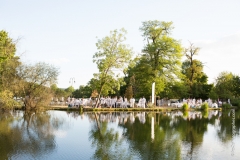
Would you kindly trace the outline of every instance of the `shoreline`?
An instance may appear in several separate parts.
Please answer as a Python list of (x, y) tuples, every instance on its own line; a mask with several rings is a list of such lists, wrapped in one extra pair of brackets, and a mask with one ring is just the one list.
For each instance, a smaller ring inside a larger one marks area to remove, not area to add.
[[(55, 110), (72, 111), (83, 111), (81, 112), (90, 111), (107, 111), (111, 112), (112, 111), (173, 111), (182, 110), (182, 108), (171, 107), (167, 106), (156, 107), (146, 108), (96, 108), (85, 106), (87, 107), (77, 107), (59, 106), (48, 106), (43, 108), (50, 110)], [(199, 111), (202, 109), (191, 108), (187, 111)], [(208, 110), (222, 110), (222, 108), (208, 108)]]

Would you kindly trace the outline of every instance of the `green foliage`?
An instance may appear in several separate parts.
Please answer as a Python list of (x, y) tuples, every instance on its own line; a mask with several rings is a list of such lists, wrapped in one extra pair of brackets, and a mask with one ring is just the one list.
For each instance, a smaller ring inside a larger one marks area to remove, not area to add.
[(79, 89), (75, 90), (73, 93), (73, 97), (80, 98), (87, 98), (91, 97), (92, 91), (91, 87), (89, 85), (83, 86), (85, 85), (83, 85), (79, 86)]
[(208, 103), (203, 103), (201, 106), (201, 110), (205, 110), (204, 111), (208, 110), (209, 106), (208, 107)]
[(66, 99), (68, 96), (71, 96), (72, 92), (74, 89), (75, 88), (71, 87), (66, 89), (58, 88), (56, 84), (52, 84), (54, 85), (50, 85), (52, 86), (50, 87), (53, 94), (53, 97), (58, 99), (62, 99), (62, 97)]
[(148, 103), (147, 104), (148, 109), (149, 108), (152, 108), (157, 107), (155, 105), (150, 102)]
[(222, 108), (225, 109), (230, 109), (232, 107), (231, 104), (225, 103), (223, 105), (222, 103)]
[(49, 104), (52, 97), (53, 97), (51, 88), (50, 87), (54, 84), (56, 84), (57, 77), (59, 72), (58, 73), (58, 69), (48, 64), (44, 63), (38, 63), (34, 65), (22, 65), (18, 67), (18, 74), (17, 74), (20, 79), (18, 85), (18, 91), (21, 96), (21, 97), (25, 97), (25, 105), (27, 109), (36, 108), (47, 105)]
[(182, 67), (182, 74), (184, 75), (182, 79), (185, 83), (185, 84), (188, 88), (188, 93), (190, 97), (201, 98), (208, 98), (212, 86), (211, 85), (207, 85), (208, 78), (207, 76), (203, 71), (203, 65), (201, 61), (194, 59), (194, 57), (196, 54), (197, 56), (200, 49), (197, 47), (196, 47), (191, 43), (190, 42), (190, 47), (186, 49), (185, 50), (185, 55), (187, 59), (183, 62)]
[(94, 61), (97, 65), (99, 72), (94, 74), (94, 77), (89, 83), (92, 89), (93, 90), (97, 90), (98, 94), (99, 92), (99, 98), (102, 94), (105, 95), (116, 92), (115, 91), (115, 90), (119, 90), (122, 83), (123, 83), (123, 79), (122, 78), (118, 78), (120, 73), (115, 70), (123, 71), (127, 66), (131, 59), (132, 53), (132, 49), (129, 48), (129, 46), (123, 43), (126, 39), (125, 37), (126, 31), (127, 30), (122, 29), (119, 31), (115, 30), (111, 32), (110, 31), (110, 36), (107, 36), (102, 39), (98, 40), (96, 44), (98, 52), (95, 53), (93, 57), (93, 63)]
[(189, 113), (187, 110), (183, 110), (183, 117), (188, 117)]
[(21, 107), (20, 103), (19, 103), (13, 99), (13, 94), (12, 92), (8, 90), (3, 90), (5, 91), (0, 92), (0, 108), (5, 109), (12, 109), (14, 108)]
[(125, 97), (129, 100), (133, 97), (133, 93), (132, 86), (131, 85), (127, 87), (125, 93)]
[(232, 99), (231, 102), (232, 106), (239, 107), (240, 107), (240, 99), (234, 98), (236, 99)]
[(234, 75), (232, 80), (232, 84), (233, 88), (232, 92), (235, 97), (240, 98), (240, 77), (236, 75)]
[(229, 99), (240, 98), (240, 77), (230, 72), (221, 72), (217, 78), (215, 83), (216, 83), (214, 90), (218, 96), (219, 98), (224, 99)]
[(202, 110), (202, 112), (201, 112), (204, 118), (208, 118), (209, 113), (208, 110)]
[(233, 90), (233, 88), (234, 90), (232, 81), (234, 76), (231, 72), (221, 72), (217, 78), (216, 80), (215, 91), (218, 94), (219, 98), (224, 99), (232, 99), (233, 96), (234, 98), (233, 92), (234, 94)]
[(16, 49), (16, 45), (14, 41), (9, 37), (7, 32), (2, 30), (1, 32), (0, 30), (0, 91), (5, 89), (9, 89), (8, 90), (14, 86), (14, 84), (16, 77), (15, 78), (16, 67), (21, 63), (18, 61), (18, 57), (15, 56)]
[(140, 29), (143, 33), (144, 40), (147, 42), (143, 49), (142, 62), (144, 62), (145, 66), (145, 71), (148, 71), (149, 75), (149, 77), (153, 77), (154, 82), (155, 80), (161, 76), (165, 78), (170, 79), (179, 74), (181, 62), (182, 52), (182, 48), (179, 42), (171, 37), (170, 38), (170, 34), (173, 28), (172, 26), (172, 22), (148, 21), (146, 21), (142, 23), (142, 27)]
[(69, 87), (65, 89), (65, 91), (68, 95), (68, 96), (72, 95), (72, 94), (74, 91), (75, 90), (73, 86), (69, 86)]
[(185, 111), (189, 110), (189, 105), (186, 103), (184, 103), (182, 107), (182, 110)]
[(16, 46), (14, 41), (9, 37), (7, 32), (3, 30), (1, 31), (0, 32), (0, 63), (3, 60), (7, 60), (13, 58), (15, 54), (16, 50)]
[(212, 88), (209, 94), (209, 98), (214, 99), (212, 100), (217, 100), (219, 96), (218, 95), (215, 90), (215, 88)]
[(160, 94), (160, 97), (166, 97), (170, 99), (180, 99), (182, 98), (189, 97), (187, 93), (188, 89), (186, 85), (182, 82), (181, 81), (177, 81), (175, 82), (167, 83), (165, 86), (164, 92), (163, 90)]
[(162, 90), (163, 92), (167, 82), (174, 81), (180, 75), (180, 71), (182, 52), (182, 48), (179, 42), (170, 36), (171, 32), (173, 28), (172, 26), (172, 22), (148, 21), (144, 21), (139, 31), (142, 31), (144, 39), (146, 43), (142, 51), (144, 53), (136, 57), (129, 66), (128, 70), (126, 71), (127, 81), (127, 86), (130, 82), (130, 78), (134, 77), (135, 81), (133, 85), (133, 90), (135, 97), (150, 96), (152, 83), (155, 82), (155, 92), (158, 96)]
[(20, 57), (15, 56), (16, 48), (16, 42), (15, 42), (9, 37), (7, 32), (2, 30), (1, 32), (0, 30), (0, 94), (1, 98), (0, 99), (1, 103), (0, 106), (6, 109), (10, 107), (11, 108), (18, 105), (13, 99), (13, 96), (17, 94), (18, 87), (18, 78), (20, 78), (16, 76), (16, 68), (20, 65), (19, 58)]

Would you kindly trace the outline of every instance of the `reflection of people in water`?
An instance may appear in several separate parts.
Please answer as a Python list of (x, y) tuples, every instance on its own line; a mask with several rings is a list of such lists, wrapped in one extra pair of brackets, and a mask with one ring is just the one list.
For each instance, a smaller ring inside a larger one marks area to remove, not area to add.
[(81, 119), (84, 119), (84, 114), (81, 114)]

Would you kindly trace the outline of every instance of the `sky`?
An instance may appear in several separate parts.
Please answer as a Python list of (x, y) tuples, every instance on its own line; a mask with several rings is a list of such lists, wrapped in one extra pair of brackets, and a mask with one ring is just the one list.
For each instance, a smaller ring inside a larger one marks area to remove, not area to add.
[(14, 39), (19, 39), (17, 46), (17, 55), (21, 56), (21, 60), (25, 63), (30, 64), (34, 64), (38, 62), (45, 62), (51, 64), (59, 69), (58, 84), (58, 88), (66, 88), (72, 85), (76, 90), (81, 85), (86, 85), (91, 78), (93, 78), (93, 74), (98, 72), (97, 66), (93, 61), (93, 56), (97, 51), (96, 45), (97, 40), (109, 35), (112, 30), (124, 28), (127, 30), (126, 43), (130, 45), (136, 55), (140, 53), (144, 45), (144, 40), (139, 29), (144, 21), (152, 20), (167, 21), (172, 21), (174, 28), (171, 37), (179, 40), (183, 47), (189, 47), (190, 42), (200, 49), (199, 53), (195, 58), (203, 62), (204, 66), (204, 71), (209, 78), (209, 83), (213, 83), (219, 74), (224, 71), (231, 72), (236, 75), (240, 75), (240, 70), (238, 69), (240, 57), (240, 0), (200, 0), (196, 1), (190, 0), (108, 0), (41, 0), (37, 1), (27, 0), (1, 0), (0, 7), (0, 30), (4, 30), (8, 32), (10, 37)]

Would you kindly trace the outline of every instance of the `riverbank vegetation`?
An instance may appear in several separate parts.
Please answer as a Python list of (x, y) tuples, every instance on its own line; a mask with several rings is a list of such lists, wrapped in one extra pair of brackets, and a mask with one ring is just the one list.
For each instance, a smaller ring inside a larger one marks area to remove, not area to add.
[(0, 31), (0, 109), (10, 109), (14, 107), (23, 107), (27, 109), (36, 109), (41, 106), (47, 106), (52, 101), (65, 101), (68, 96), (79, 98), (86, 98), (93, 97), (97, 98), (96, 108), (101, 96), (120, 96), (129, 98), (134, 97), (137, 99), (144, 96), (148, 100), (150, 100), (152, 83), (155, 82), (155, 94), (158, 99), (167, 98), (165, 99), (200, 98), (204, 100), (210, 98), (215, 101), (220, 100), (224, 102), (230, 99), (233, 106), (240, 107), (240, 76), (227, 71), (221, 72), (214, 83), (208, 83), (208, 77), (203, 70), (205, 66), (201, 61), (195, 58), (200, 53), (201, 49), (190, 42), (189, 47), (185, 48), (181, 45), (180, 41), (171, 36), (174, 28), (172, 22), (156, 21), (144, 21), (140, 27), (143, 39), (142, 53), (134, 54), (132, 49), (126, 42), (127, 31), (123, 29), (111, 31), (109, 35), (98, 40), (96, 44), (96, 54), (93, 53), (93, 61), (97, 66), (98, 72), (93, 74), (93, 78), (89, 80), (88, 84), (79, 86), (76, 90), (71, 86), (64, 89), (57, 87), (57, 78), (59, 74), (59, 70), (50, 64), (39, 62), (35, 64), (26, 64), (21, 61), (21, 57), (16, 55), (17, 48), (16, 45), (19, 40), (13, 40), (5, 30)]

